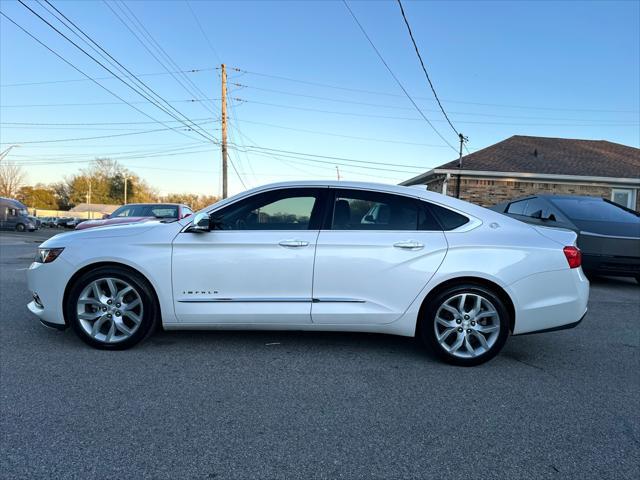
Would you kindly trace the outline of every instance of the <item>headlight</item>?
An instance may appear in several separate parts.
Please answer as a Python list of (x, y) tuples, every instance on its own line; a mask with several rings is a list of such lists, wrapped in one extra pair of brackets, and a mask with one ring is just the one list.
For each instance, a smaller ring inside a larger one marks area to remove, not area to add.
[(62, 252), (65, 248), (38, 248), (38, 252), (35, 259), (35, 262), (40, 263), (50, 263), (54, 261)]

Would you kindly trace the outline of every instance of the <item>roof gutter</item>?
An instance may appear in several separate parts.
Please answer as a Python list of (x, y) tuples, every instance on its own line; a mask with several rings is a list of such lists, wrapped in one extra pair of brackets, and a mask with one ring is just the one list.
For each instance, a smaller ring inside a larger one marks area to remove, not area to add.
[(613, 184), (640, 187), (640, 178), (627, 178), (594, 176), (572, 175), (542, 174), (538, 173), (506, 172), (448, 169), (436, 168), (422, 174), (400, 183), (400, 185), (412, 185), (422, 183), (431, 176), (441, 174), (460, 174), (469, 177), (492, 178), (502, 178), (521, 182), (535, 180), (543, 180), (553, 182), (588, 183), (596, 183), (609, 185)]

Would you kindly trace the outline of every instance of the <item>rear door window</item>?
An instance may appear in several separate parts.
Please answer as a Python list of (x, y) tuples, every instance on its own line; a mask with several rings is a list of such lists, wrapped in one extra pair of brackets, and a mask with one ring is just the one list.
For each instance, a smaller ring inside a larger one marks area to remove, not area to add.
[[(333, 204), (331, 222), (331, 229), (336, 230), (408, 230), (414, 231), (418, 230), (419, 212), (419, 206), (416, 200), (398, 195), (376, 192), (353, 190), (335, 190), (335, 198)], [(422, 221), (427, 221), (425, 216)]]

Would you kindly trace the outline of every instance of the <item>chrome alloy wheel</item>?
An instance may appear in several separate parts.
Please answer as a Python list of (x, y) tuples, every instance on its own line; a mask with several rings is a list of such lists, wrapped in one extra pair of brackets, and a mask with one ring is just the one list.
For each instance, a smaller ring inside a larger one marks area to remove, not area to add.
[(82, 291), (77, 302), (77, 317), (82, 328), (91, 338), (103, 343), (117, 343), (129, 338), (134, 334), (140, 325), (143, 317), (143, 305), (141, 296), (132, 285), (118, 278), (100, 278), (87, 285)]
[(498, 338), (500, 331), (500, 320), (499, 315), (495, 307), (487, 298), (475, 293), (462, 293), (451, 297), (442, 303), (436, 312), (434, 324), (436, 338), (441, 347), (451, 355), (462, 358), (475, 358), (489, 351)]

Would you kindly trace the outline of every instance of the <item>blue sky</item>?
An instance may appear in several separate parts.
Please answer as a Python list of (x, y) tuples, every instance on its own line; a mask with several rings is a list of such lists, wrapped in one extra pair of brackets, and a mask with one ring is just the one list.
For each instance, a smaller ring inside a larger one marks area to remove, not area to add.
[[(356, 26), (342, 2), (163, 2), (129, 1), (125, 4), (181, 70), (200, 70), (184, 74), (198, 89), (177, 73), (187, 90), (166, 72), (102, 1), (50, 1), (119, 61), (188, 118), (202, 124), (209, 134), (219, 137), (220, 86), (218, 65), (223, 62), (242, 71), (230, 70), (230, 140), (234, 146), (248, 145), (318, 155), (313, 157), (265, 151), (247, 153), (231, 148), (231, 159), (248, 187), (279, 180), (336, 178), (336, 164), (343, 179), (397, 182), (457, 157), (419, 116)], [(608, 140), (638, 147), (640, 143), (640, 2), (462, 2), (405, 2), (405, 10), (435, 86), (456, 128), (468, 136), (471, 152), (516, 134)], [(2, 17), (0, 24), (0, 151), (16, 141), (23, 143), (6, 158), (24, 166), (30, 182), (53, 182), (77, 171), (98, 155), (115, 158), (163, 192), (220, 193), (220, 150), (192, 132), (188, 138), (172, 130), (140, 133), (164, 128), (93, 84)], [(437, 129), (454, 145), (457, 139), (439, 111), (424, 77), (395, 1), (349, 3), (382, 55)], [(140, 102), (145, 100), (108, 74), (15, 1), (1, 1), (2, 11), (52, 48), (127, 101)], [(134, 105), (163, 123), (173, 119), (147, 102)], [(235, 172), (230, 170), (230, 192), (243, 189)], [(188, 6), (194, 10), (211, 44), (211, 49), (198, 27)], [(53, 17), (35, 2), (29, 5), (48, 19)], [(120, 136), (79, 141), (67, 140), (108, 135)], [(126, 11), (121, 4), (110, 4), (122, 17)], [(74, 82), (42, 83), (60, 80), (82, 80)]]

